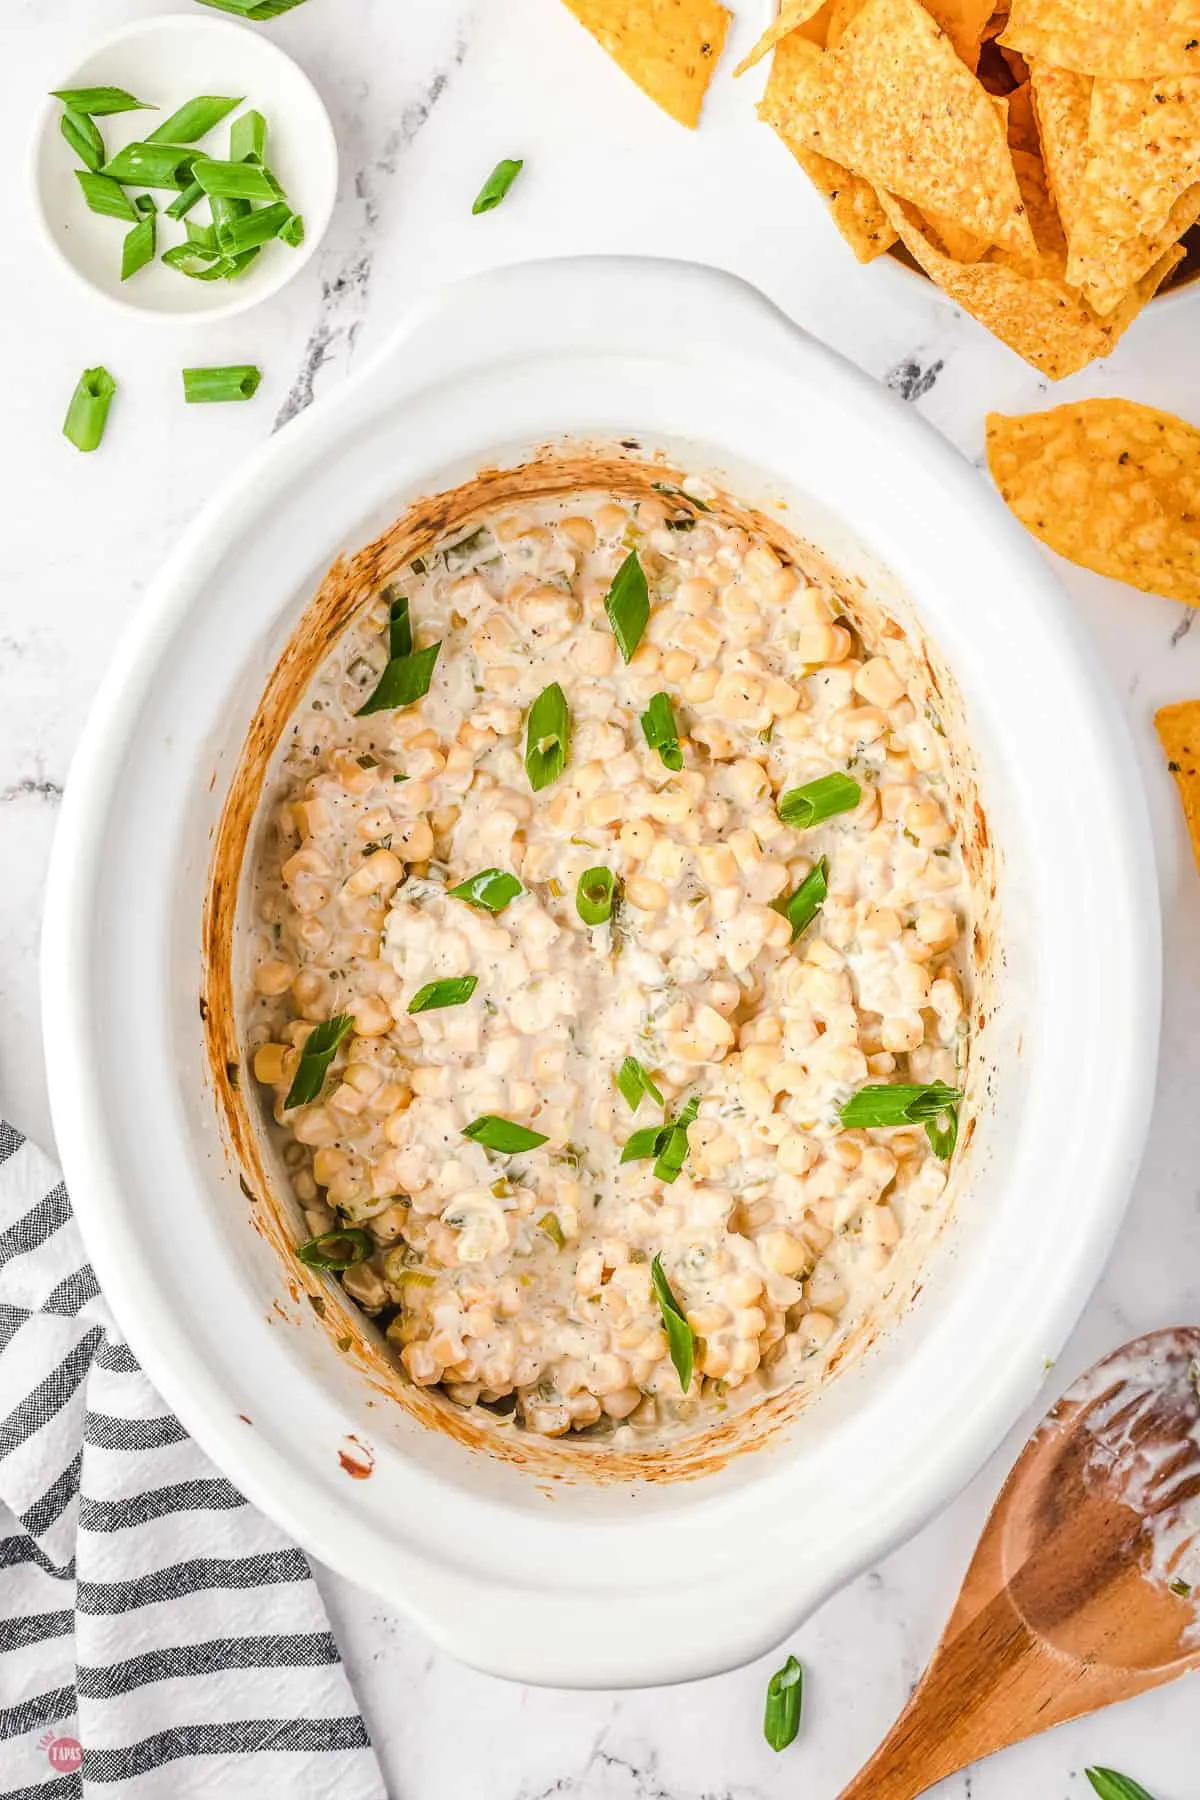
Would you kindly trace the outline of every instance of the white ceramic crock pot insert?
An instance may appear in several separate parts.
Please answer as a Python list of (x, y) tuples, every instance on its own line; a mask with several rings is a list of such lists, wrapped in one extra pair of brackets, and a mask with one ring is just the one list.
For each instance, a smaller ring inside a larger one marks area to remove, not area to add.
[[(56, 1131), (66, 1173), (99, 1276), (138, 1355), (188, 1426), (249, 1496), (325, 1562), (411, 1612), (438, 1642), (472, 1663), (513, 1677), (562, 1684), (641, 1684), (708, 1674), (767, 1649), (833, 1588), (916, 1527), (968, 1477), (1032, 1397), (1098, 1274), (1129, 1192), (1152, 1099), (1159, 1007), (1158, 901), (1134, 758), (1079, 628), (1038, 553), (979, 476), (919, 418), (732, 278), (687, 265), (602, 258), (525, 266), (480, 277), (417, 308), (385, 351), (335, 398), (318, 404), (242, 468), (185, 534), (120, 648), (71, 775), (54, 861), (45, 933), (44, 992)], [(972, 1148), (972, 1181), (915, 1309), (863, 1365), (840, 1377), (783, 1442), (691, 1485), (554, 1489), (419, 1427), (349, 1370), (307, 1310), (295, 1323), (280, 1264), (247, 1224), (247, 1204), (224, 1154), (205, 1073), (198, 1007), (201, 909), (213, 830), (248, 721), (278, 655), (332, 557), (362, 544), (409, 501), (562, 436), (660, 446), (754, 502), (787, 501), (786, 523), (822, 543), (847, 570), (887, 565), (956, 673), (967, 704), (991, 823), (1002, 843), (1005, 964), (991, 1050), (1000, 1066)], [(350, 1431), (375, 1450), (373, 1477), (348, 1481), (337, 1455)]]

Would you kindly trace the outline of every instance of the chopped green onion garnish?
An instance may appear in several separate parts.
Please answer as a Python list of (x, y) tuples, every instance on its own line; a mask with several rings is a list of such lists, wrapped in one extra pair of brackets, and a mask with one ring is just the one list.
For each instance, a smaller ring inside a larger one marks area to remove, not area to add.
[(771, 901), (772, 908), (786, 918), (791, 926), (793, 943), (816, 917), (828, 895), (828, 858), (821, 857), (791, 896)]
[(235, 272), (235, 267), (231, 260), (195, 242), (188, 242), (172, 246), (162, 253), (161, 261), (168, 266), (195, 279), (204, 280), (223, 279)]
[(156, 110), (152, 103), (143, 103), (123, 88), (109, 86), (52, 91), (54, 97), (58, 98), (69, 109), (77, 113), (100, 116), (139, 109)]
[(536, 792), (549, 785), (561, 775), (566, 764), (569, 742), (569, 715), (565, 696), (560, 685), (555, 683), (544, 689), (531, 706), (527, 719), (525, 766), (532, 787)]
[(281, 15), (301, 4), (304, 0), (200, 0), (200, 3), (257, 22), (271, 19)]
[(336, 1014), (315, 1026), (302, 1047), (301, 1056), (284, 1104), (286, 1110), (315, 1101), (319, 1096), (330, 1065), (340, 1045), (353, 1028), (353, 1017), (348, 1014)]
[(81, 451), (94, 451), (101, 442), (116, 384), (107, 370), (101, 366), (83, 371), (71, 400), (63, 428), (65, 436)]
[(389, 599), (389, 660), (410, 656), (413, 650), (413, 640), (408, 597), (395, 594), (393, 588), (389, 587), (384, 590), (384, 598)]
[(628, 1055), (624, 1060), (616, 1077), (618, 1088), (632, 1111), (636, 1112), (644, 1096), (660, 1105), (664, 1104), (663, 1096), (638, 1059)]
[(448, 897), (459, 898), (475, 908), (495, 914), (501, 913), (511, 901), (524, 892), (522, 884), (511, 873), (494, 868), (482, 871), (448, 890)]
[(1101, 1767), (1090, 1767), (1085, 1770), (1086, 1777), (1101, 1800), (1152, 1800), (1152, 1796), (1140, 1783), (1115, 1771)]
[(669, 1140), (674, 1126), (668, 1122), (662, 1126), (646, 1128), (636, 1131), (626, 1140), (619, 1160), (621, 1164), (656, 1159)]
[[(148, 213), (126, 234), (123, 244), (120, 278), (123, 282), (154, 260), (156, 245), (156, 219), (154, 213)], [(140, 211), (146, 211), (140, 204), (149, 196), (140, 196), (137, 203)]]
[(279, 240), (292, 248), (298, 248), (304, 240), (305, 231), (303, 219), (300, 214), (293, 213), (277, 233)]
[(219, 255), (214, 226), (204, 225), (189, 218), (185, 222), (187, 242), (215, 256)]
[(213, 209), (220, 247), (227, 256), (234, 256), (277, 238), (292, 215), (286, 203), (282, 201), (250, 211), (227, 222), (220, 217), (215, 201), (230, 197), (213, 195)]
[(686, 1393), (691, 1384), (694, 1364), (695, 1340), (692, 1330), (663, 1270), (660, 1254), (656, 1254), (652, 1263), (652, 1281), (666, 1331), (671, 1359), (679, 1377), (681, 1389)]
[(559, 1219), (554, 1212), (547, 1212), (537, 1222), (538, 1228), (546, 1234), (555, 1244), (559, 1250), (565, 1247), (565, 1239)]
[(373, 1253), (374, 1245), (369, 1233), (359, 1227), (341, 1227), (313, 1238), (298, 1247), (296, 1253), (300, 1260), (310, 1267), (336, 1272), (344, 1270), (363, 1262)]
[(492, 210), (504, 199), (523, 167), (523, 160), (503, 159), (496, 166), (483, 185), (472, 206), (472, 213), (476, 215)]
[(922, 1123), (936, 1156), (947, 1161), (955, 1146), (957, 1134), (957, 1110), (962, 1098), (961, 1090), (938, 1082), (924, 1085), (898, 1083), (870, 1084), (856, 1092), (840, 1109), (840, 1123), (847, 1129), (889, 1128)]
[(267, 127), (263, 114), (256, 110), (251, 110), (237, 117), (230, 129), (229, 158), (234, 161), (255, 159), (261, 162), (265, 159)]
[(579, 878), (576, 893), (576, 907), (579, 917), (589, 926), (598, 926), (610, 920), (615, 902), (617, 879), (613, 872), (604, 866), (595, 866), (584, 871)]
[(204, 196), (204, 191), (198, 182), (192, 180), (166, 208), (167, 215), (177, 220), (183, 218)]
[(60, 118), (60, 130), (63, 137), (88, 170), (97, 172), (105, 161), (106, 153), (101, 133), (90, 116), (67, 109)]
[(861, 798), (860, 784), (843, 773), (832, 773), (781, 794), (778, 804), (778, 813), (784, 823), (796, 829), (807, 829), (843, 812), (855, 809)]
[(282, 189), (269, 170), (263, 166), (245, 161), (229, 161), (197, 156), (194, 165), (194, 177), (207, 194), (253, 201), (273, 202), (282, 198)]
[(261, 381), (261, 370), (252, 365), (235, 365), (215, 368), (185, 368), (182, 372), (185, 401), (189, 403), (216, 402), (247, 400), (254, 396)]
[(490, 1114), (479, 1117), (464, 1129), (463, 1135), (486, 1149), (507, 1155), (518, 1154), (534, 1149), (548, 1141), (546, 1135), (499, 1116)]
[(355, 716), (365, 716), (383, 710), (391, 710), (412, 704), (428, 693), (441, 645), (441, 641), (408, 655), (394, 657), (387, 663), (376, 687), (365, 703), (357, 709)]
[(628, 664), (636, 651), (649, 619), (649, 603), (647, 583), (636, 550), (631, 550), (618, 570), (605, 600), (605, 608), (624, 662)]
[(682, 488), (665, 482), (656, 481), (651, 483), (651, 488), (660, 493), (682, 501), (701, 512), (706, 513), (712, 511), (711, 506), (704, 501), (689, 494)]
[(200, 139), (241, 103), (241, 97), (196, 96), (147, 135), (146, 142), (153, 143), (190, 144)]
[(787, 1661), (770, 1679), (767, 1691), (764, 1721), (764, 1735), (771, 1748), (780, 1752), (793, 1742), (798, 1733), (802, 1700), (803, 1672), (800, 1664), (794, 1655), (789, 1655)]
[(670, 697), (664, 692), (658, 692), (651, 698), (648, 708), (641, 716), (641, 722), (647, 745), (657, 751), (664, 766), (674, 772), (679, 772), (684, 765)]
[(673, 1123), (668, 1138), (658, 1153), (653, 1172), (655, 1178), (672, 1184), (681, 1172), (688, 1152), (687, 1128), (698, 1115), (699, 1100), (693, 1097), (686, 1104)]
[(76, 169), (75, 174), (89, 208), (100, 215), (136, 222), (139, 216), (136, 208), (122, 185), (107, 175)]
[(407, 1010), (410, 1015), (464, 1004), (470, 999), (477, 985), (477, 976), (470, 975), (462, 977), (438, 980), (421, 987), (409, 1003)]
[(191, 181), (195, 151), (180, 146), (134, 142), (121, 149), (104, 167), (103, 172), (122, 182), (147, 187), (185, 189)]

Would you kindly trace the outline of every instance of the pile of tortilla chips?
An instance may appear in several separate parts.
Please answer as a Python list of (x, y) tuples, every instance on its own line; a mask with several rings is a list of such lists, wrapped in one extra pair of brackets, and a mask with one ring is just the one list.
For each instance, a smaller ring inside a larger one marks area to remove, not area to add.
[(1200, 0), (1010, 0), (933, 0), (782, 0), (778, 19), (738, 71), (773, 50), (772, 69), (760, 110), (828, 200), (836, 222), (862, 262), (898, 245), (946, 294), (1041, 371), (1057, 380), (1107, 352), (1186, 254), (1178, 241), (1200, 218)]
[(709, 80), (721, 53), (731, 16), (719, 0), (564, 0), (569, 9), (632, 80), (675, 120), (693, 129), (697, 126)]

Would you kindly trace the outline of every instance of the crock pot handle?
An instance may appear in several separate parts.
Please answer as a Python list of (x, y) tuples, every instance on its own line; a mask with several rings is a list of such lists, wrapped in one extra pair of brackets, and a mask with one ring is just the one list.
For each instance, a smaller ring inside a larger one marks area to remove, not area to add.
[(374, 411), (381, 387), (397, 401), (435, 381), (547, 354), (653, 355), (663, 350), (700, 362), (729, 357), (737, 345), (752, 345), (761, 360), (765, 336), (778, 336), (781, 352), (794, 356), (806, 347), (825, 360), (830, 354), (753, 286), (730, 274), (704, 265), (669, 259), (607, 256), (550, 259), (497, 268), (438, 290), (416, 302), (375, 356), (366, 379), (354, 384)]

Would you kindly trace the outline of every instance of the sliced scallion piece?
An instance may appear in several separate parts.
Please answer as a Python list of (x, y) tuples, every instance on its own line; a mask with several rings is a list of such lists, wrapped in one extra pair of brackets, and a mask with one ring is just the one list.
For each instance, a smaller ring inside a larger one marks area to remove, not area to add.
[(258, 22), (273, 19), (302, 4), (304, 0), (200, 0), (201, 4), (232, 13), (240, 17)]
[(265, 159), (267, 132), (266, 121), (262, 113), (256, 110), (250, 110), (238, 117), (230, 127), (229, 158), (234, 161), (253, 159), (261, 161)]
[(525, 763), (531, 786), (536, 792), (549, 785), (561, 775), (566, 765), (569, 743), (569, 715), (565, 696), (560, 685), (554, 682), (541, 692), (530, 708), (527, 721)]
[(440, 979), (422, 986), (409, 1003), (407, 1009), (409, 1015), (461, 1005), (469, 1001), (476, 988), (478, 978), (472, 974), (464, 977)]
[(624, 662), (628, 664), (636, 651), (648, 622), (650, 610), (646, 578), (636, 550), (631, 550), (619, 569), (605, 598), (605, 608)]
[(412, 704), (428, 692), (441, 646), (441, 641), (411, 654), (391, 658), (385, 667), (376, 687), (363, 705), (357, 709), (355, 716), (366, 716), (382, 710), (391, 710)]
[(653, 1173), (656, 1178), (668, 1183), (673, 1183), (681, 1172), (688, 1152), (688, 1128), (698, 1115), (699, 1100), (693, 1097), (685, 1105), (671, 1126), (670, 1134), (658, 1154)]
[(194, 177), (207, 194), (253, 201), (272, 202), (282, 199), (283, 190), (267, 168), (256, 163), (196, 157), (194, 167)]
[(463, 1135), (486, 1149), (508, 1155), (519, 1154), (536, 1148), (548, 1142), (546, 1135), (499, 1116), (490, 1114), (479, 1117), (464, 1129)]
[(185, 402), (192, 403), (221, 402), (248, 400), (256, 393), (262, 378), (261, 370), (252, 365), (234, 365), (214, 368), (185, 368), (182, 372)]
[(625, 1143), (619, 1160), (621, 1164), (656, 1159), (669, 1140), (673, 1127), (669, 1121), (661, 1126), (641, 1129), (632, 1133)]
[(614, 873), (604, 866), (594, 866), (584, 871), (579, 878), (576, 893), (576, 911), (585, 924), (593, 927), (606, 923), (611, 919), (617, 891), (617, 879)]
[(1142, 1785), (1131, 1778), (1105, 1767), (1090, 1767), (1084, 1770), (1087, 1779), (1101, 1800), (1152, 1800), (1152, 1797)]
[(187, 242), (215, 256), (219, 254), (214, 226), (197, 223), (190, 218), (185, 221)]
[(413, 651), (413, 641), (409, 603), (407, 596), (397, 594), (389, 586), (384, 592), (384, 596), (389, 602), (389, 661), (411, 655)]
[(641, 722), (647, 745), (657, 751), (664, 766), (675, 773), (683, 769), (683, 758), (671, 701), (666, 692), (658, 692), (651, 698), (648, 708), (641, 716)]
[(352, 1030), (354, 1021), (350, 1014), (337, 1014), (316, 1025), (305, 1041), (297, 1067), (284, 1104), (285, 1110), (313, 1102), (319, 1097), (327, 1072), (340, 1045)]
[(224, 199), (235, 205), (239, 204), (235, 197), (211, 195), (220, 248), (228, 256), (236, 256), (277, 238), (293, 215), (285, 202), (281, 201), (253, 210), (248, 209), (238, 217), (226, 220), (218, 212), (217, 201)]
[(510, 902), (525, 891), (519, 880), (509, 872), (489, 867), (446, 891), (449, 897), (459, 898), (473, 907), (495, 914), (501, 913)]
[(821, 777), (783, 793), (778, 801), (778, 813), (784, 823), (798, 830), (810, 828), (840, 813), (854, 809), (860, 803), (862, 790), (859, 783), (847, 775), (838, 772)]
[(523, 167), (523, 159), (502, 159), (495, 167), (480, 190), (472, 206), (472, 214), (477, 215), (494, 209), (504, 199)]
[(63, 427), (64, 434), (77, 449), (86, 452), (94, 451), (102, 440), (112, 399), (116, 389), (115, 382), (107, 370), (101, 366), (83, 371), (71, 400)]
[(204, 191), (198, 182), (192, 180), (165, 209), (168, 216), (178, 220), (183, 218), (204, 196)]
[(770, 903), (772, 908), (784, 916), (791, 926), (793, 944), (815, 918), (823, 905), (828, 893), (828, 858), (821, 857), (791, 896), (778, 899)]
[(305, 232), (303, 217), (299, 214), (293, 212), (284, 225), (280, 227), (277, 235), (279, 240), (292, 248), (297, 248), (303, 243)]
[(82, 114), (100, 116), (135, 110), (157, 110), (151, 103), (142, 102), (125, 89), (111, 86), (102, 86), (52, 91), (53, 97), (57, 98), (70, 110)]
[(149, 196), (138, 196), (137, 206), (142, 215), (126, 235), (123, 242), (120, 278), (123, 282), (154, 260), (156, 247), (156, 218), (154, 212), (145, 210), (141, 202), (149, 200)]
[(948, 1160), (956, 1144), (958, 1107), (963, 1097), (961, 1090), (940, 1082), (928, 1084), (883, 1083), (867, 1085), (842, 1105), (839, 1115), (841, 1124), (848, 1129), (892, 1128), (912, 1124), (923, 1124), (934, 1153), (942, 1160)]
[(145, 187), (185, 189), (192, 179), (192, 165), (196, 157), (196, 151), (180, 146), (163, 143), (133, 142), (123, 147), (105, 164), (103, 172), (122, 182)]
[(106, 175), (77, 169), (75, 175), (90, 209), (100, 215), (125, 220), (136, 223), (139, 216), (136, 208), (121, 183)]
[(147, 135), (146, 142), (154, 143), (191, 144), (204, 136), (241, 103), (241, 97), (209, 96), (205, 95), (192, 98)]
[(206, 281), (226, 278), (235, 272), (234, 262), (215, 251), (193, 241), (169, 247), (162, 255), (161, 261), (168, 266), (192, 278)]
[(688, 505), (703, 513), (711, 512), (711, 506), (704, 501), (688, 493), (683, 488), (664, 482), (656, 481), (651, 483), (651, 487), (658, 492), (684, 502)]
[(553, 1212), (547, 1212), (537, 1222), (538, 1228), (547, 1235), (560, 1251), (565, 1247), (565, 1239), (558, 1216)]
[(68, 107), (60, 117), (60, 130), (63, 137), (88, 170), (95, 172), (101, 168), (106, 158), (105, 146), (100, 131), (89, 115), (72, 111)]
[(803, 1675), (802, 1667), (794, 1655), (789, 1655), (783, 1667), (770, 1677), (767, 1691), (764, 1721), (764, 1735), (771, 1748), (780, 1752), (793, 1742), (798, 1733), (802, 1701)]
[(307, 1266), (334, 1272), (340, 1272), (363, 1262), (374, 1252), (374, 1245), (370, 1235), (366, 1230), (356, 1227), (340, 1227), (313, 1238), (297, 1247), (296, 1255)]
[(660, 1106), (664, 1103), (662, 1094), (638, 1059), (628, 1055), (623, 1061), (616, 1078), (618, 1088), (631, 1110), (636, 1112), (643, 1098), (648, 1097)]
[(694, 1364), (695, 1340), (693, 1332), (664, 1272), (660, 1253), (655, 1255), (651, 1266), (652, 1282), (664, 1323), (672, 1362), (679, 1377), (681, 1389), (686, 1393), (691, 1384)]

